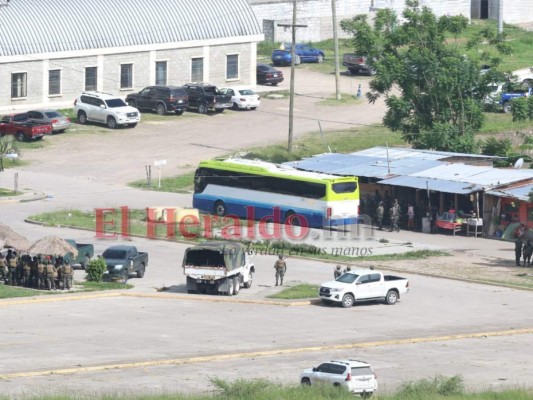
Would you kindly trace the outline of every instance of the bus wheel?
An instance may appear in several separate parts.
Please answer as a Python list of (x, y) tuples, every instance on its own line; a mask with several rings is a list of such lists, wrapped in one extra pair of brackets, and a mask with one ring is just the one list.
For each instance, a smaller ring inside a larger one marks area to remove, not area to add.
[(300, 226), (300, 219), (294, 216), (296, 215), (294, 211), (289, 211), (286, 213), (285, 220), (285, 224), (288, 225), (296, 226)]
[(214, 211), (216, 215), (221, 216), (225, 216), (227, 213), (227, 209), (225, 204), (223, 201), (219, 200), (220, 201), (215, 202)]

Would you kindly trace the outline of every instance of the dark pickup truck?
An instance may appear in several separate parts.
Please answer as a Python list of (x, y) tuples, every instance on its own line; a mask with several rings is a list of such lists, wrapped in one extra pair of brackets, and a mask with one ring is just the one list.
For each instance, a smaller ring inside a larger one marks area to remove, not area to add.
[(103, 253), (102, 256), (106, 262), (107, 270), (107, 278), (110, 280), (119, 280), (125, 283), (131, 274), (136, 273), (137, 278), (142, 278), (145, 273), (146, 267), (148, 263), (148, 253), (144, 252), (138, 252), (136, 246), (119, 245), (108, 247)]
[(43, 124), (32, 121), (26, 113), (18, 113), (20, 114), (4, 115), (0, 120), (0, 136), (9, 135), (14, 135), (18, 141), (33, 140), (37, 140), (42, 139), (43, 135), (52, 133), (52, 124)]
[(90, 260), (94, 255), (94, 246), (91, 244), (81, 244), (74, 241), (70, 239), (66, 239), (66, 241), (78, 250), (78, 254), (75, 258), (72, 253), (68, 253), (62, 257), (66, 260), (72, 265), (80, 265), (84, 271)]
[(370, 76), (375, 75), (375, 71), (367, 64), (367, 58), (363, 56), (359, 56), (355, 54), (351, 53), (344, 53), (343, 58), (342, 65), (347, 67), (349, 74), (352, 75), (360, 73), (364, 73)]
[(204, 83), (187, 83), (182, 87), (187, 91), (189, 103), (188, 107), (197, 109), (199, 113), (206, 114), (211, 109), (219, 113), (223, 112), (226, 108), (231, 108), (233, 105), (231, 95), (222, 95), (216, 86)]

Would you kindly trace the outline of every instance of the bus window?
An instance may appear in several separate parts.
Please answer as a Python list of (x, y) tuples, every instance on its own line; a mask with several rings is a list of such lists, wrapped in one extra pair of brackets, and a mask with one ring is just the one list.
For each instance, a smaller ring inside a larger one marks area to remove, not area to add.
[(339, 194), (344, 193), (352, 193), (356, 191), (357, 187), (357, 183), (355, 182), (341, 182), (337, 183), (333, 183), (332, 185), (332, 189), (335, 193)]

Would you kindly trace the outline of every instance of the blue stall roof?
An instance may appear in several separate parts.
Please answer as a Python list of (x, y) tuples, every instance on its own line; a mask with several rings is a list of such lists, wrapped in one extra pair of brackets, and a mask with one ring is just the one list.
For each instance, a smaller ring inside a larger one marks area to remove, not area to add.
[(494, 189), (486, 192), (487, 194), (499, 197), (503, 197), (516, 198), (516, 199), (529, 202), (529, 194), (533, 189), (533, 184), (530, 184), (519, 187), (516, 187), (504, 189)]
[(461, 182), (457, 182), (440, 179), (435, 179), (412, 176), (399, 176), (380, 181), (379, 184), (407, 187), (426, 190), (427, 189), (435, 191), (458, 194), (470, 194), (482, 190), (482, 187), (478, 185)]

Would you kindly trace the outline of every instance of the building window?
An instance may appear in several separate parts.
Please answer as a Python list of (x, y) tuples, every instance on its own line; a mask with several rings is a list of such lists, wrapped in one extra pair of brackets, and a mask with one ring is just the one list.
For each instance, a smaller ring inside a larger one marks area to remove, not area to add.
[(11, 98), (25, 98), (27, 95), (27, 73), (13, 73), (12, 75), (12, 79)]
[(123, 89), (129, 89), (133, 87), (133, 64), (121, 64), (120, 81), (120, 88)]
[(96, 91), (97, 89), (97, 67), (86, 67), (85, 70), (85, 90), (90, 91)]
[(167, 62), (165, 61), (159, 61), (157, 62), (156, 63), (156, 75), (155, 84), (158, 85), (166, 85), (167, 83)]
[(238, 79), (239, 75), (238, 72), (238, 66), (239, 56), (237, 55), (227, 55), (226, 75), (226, 79)]
[(60, 95), (61, 93), (61, 70), (49, 70), (49, 83), (48, 81), (49, 87), (49, 95)]
[(203, 58), (192, 58), (191, 69), (191, 81), (194, 82), (199, 82), (203, 81)]

